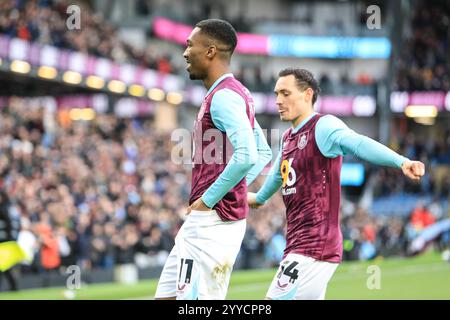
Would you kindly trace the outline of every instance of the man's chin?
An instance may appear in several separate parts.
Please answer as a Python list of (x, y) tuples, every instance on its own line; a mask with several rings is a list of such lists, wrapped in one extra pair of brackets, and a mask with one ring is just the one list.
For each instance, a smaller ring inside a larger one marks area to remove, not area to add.
[(194, 74), (189, 72), (189, 76), (190, 80), (200, 80), (200, 76), (199, 78), (198, 75)]

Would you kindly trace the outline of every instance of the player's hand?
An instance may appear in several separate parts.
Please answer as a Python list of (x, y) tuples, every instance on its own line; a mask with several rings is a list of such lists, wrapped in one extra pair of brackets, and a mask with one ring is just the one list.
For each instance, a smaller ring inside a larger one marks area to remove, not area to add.
[(189, 206), (187, 210), (187, 214), (191, 214), (189, 213), (193, 210), (200, 211), (211, 211), (212, 209), (206, 206), (201, 197), (200, 197), (193, 203)]
[(250, 192), (249, 191), (247, 195), (248, 205), (252, 208), (257, 209), (263, 205), (259, 203), (256, 200), (256, 193)]
[(425, 173), (425, 166), (422, 162), (418, 161), (413, 161), (407, 160), (402, 164), (402, 168), (403, 174), (413, 180), (420, 180), (420, 179)]

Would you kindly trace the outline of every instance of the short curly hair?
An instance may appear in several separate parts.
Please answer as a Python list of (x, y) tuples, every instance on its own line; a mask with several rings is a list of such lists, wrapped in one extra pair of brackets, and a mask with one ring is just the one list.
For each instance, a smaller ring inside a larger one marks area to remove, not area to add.
[(199, 22), (194, 26), (200, 28), (203, 33), (227, 46), (226, 50), (232, 55), (237, 45), (237, 35), (235, 30), (232, 25), (228, 22), (224, 20), (216, 19), (206, 19), (208, 20), (203, 20)]

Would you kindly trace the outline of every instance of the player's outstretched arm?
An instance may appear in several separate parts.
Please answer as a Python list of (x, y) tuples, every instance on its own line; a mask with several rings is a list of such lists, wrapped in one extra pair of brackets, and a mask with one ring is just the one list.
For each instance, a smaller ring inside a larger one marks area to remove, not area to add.
[(417, 180), (424, 175), (425, 170), (424, 164), (419, 161), (412, 161), (394, 151), (380, 143), (366, 136), (357, 133), (349, 128), (339, 119), (333, 116), (328, 115), (319, 119), (316, 128), (316, 138), (317, 144), (322, 154), (327, 157), (334, 157), (347, 154), (351, 154), (357, 157), (373, 164), (393, 167), (401, 169), (406, 176), (414, 180)]

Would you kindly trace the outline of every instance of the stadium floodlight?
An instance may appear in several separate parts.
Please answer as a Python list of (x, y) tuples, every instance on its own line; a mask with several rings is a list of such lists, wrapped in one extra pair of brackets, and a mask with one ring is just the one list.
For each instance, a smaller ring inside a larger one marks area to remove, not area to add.
[(42, 78), (49, 79), (55, 79), (57, 76), (57, 72), (56, 68), (47, 66), (41, 66), (38, 70), (38, 76)]
[(90, 121), (94, 119), (96, 115), (95, 111), (91, 108), (72, 108), (69, 113), (70, 119), (73, 121)]
[(117, 80), (111, 80), (108, 85), (108, 89), (112, 92), (119, 94), (121, 94), (125, 92), (126, 88), (126, 86), (124, 82)]
[(167, 95), (167, 102), (174, 105), (178, 105), (182, 103), (183, 99), (183, 97), (181, 93), (175, 92), (169, 92)]
[(80, 73), (72, 71), (66, 71), (63, 76), (63, 81), (67, 83), (77, 85), (75, 84), (80, 84), (82, 80), (82, 76)]
[(72, 108), (69, 113), (69, 116), (72, 121), (77, 121), (81, 120), (82, 114), (81, 116), (82, 110), (79, 108)]
[(105, 81), (101, 78), (100, 77), (91, 75), (92, 76), (88, 76), (86, 80), (86, 85), (91, 88), (97, 89), (101, 89), (104, 87), (105, 83)]
[(435, 123), (435, 118), (429, 117), (417, 117), (413, 119), (415, 122), (424, 125), (434, 125)]
[(163, 101), (165, 98), (165, 92), (162, 90), (158, 88), (153, 88), (148, 91), (148, 96), (151, 100), (158, 101)]
[(136, 97), (143, 97), (145, 94), (145, 90), (143, 86), (142, 85), (138, 85), (134, 84), (129, 87), (129, 94)]
[(85, 108), (81, 110), (83, 111), (82, 112), (81, 116), (82, 120), (87, 121), (92, 121), (95, 117), (96, 115), (95, 110), (94, 110), (91, 108)]
[(13, 60), (10, 67), (11, 71), (18, 73), (26, 74), (30, 72), (31, 68), (30, 64), (28, 62), (19, 60)]
[(410, 105), (405, 108), (405, 114), (407, 117), (414, 118), (434, 118), (437, 116), (438, 112), (437, 107), (433, 105)]

